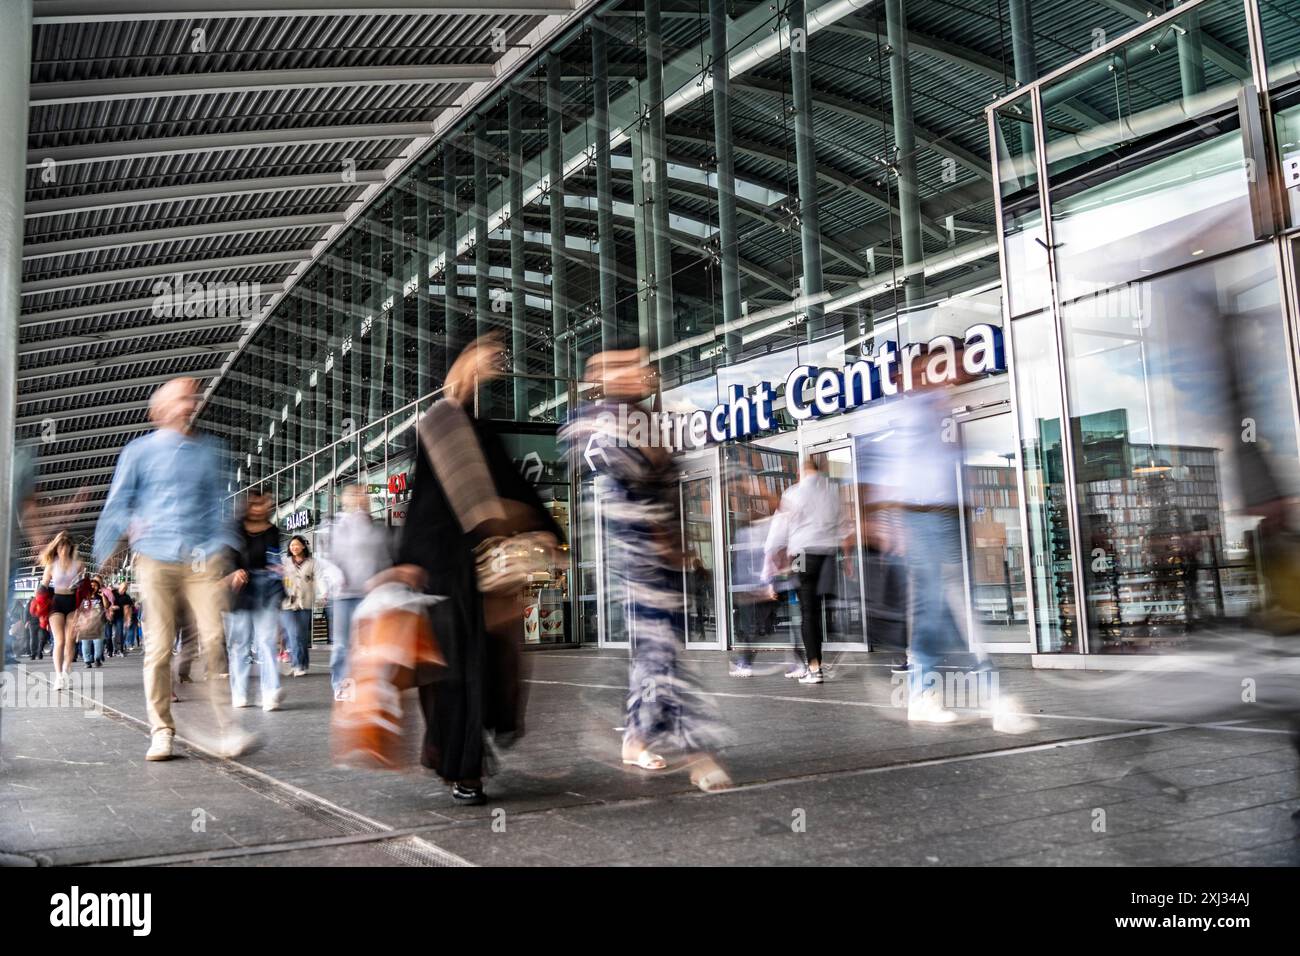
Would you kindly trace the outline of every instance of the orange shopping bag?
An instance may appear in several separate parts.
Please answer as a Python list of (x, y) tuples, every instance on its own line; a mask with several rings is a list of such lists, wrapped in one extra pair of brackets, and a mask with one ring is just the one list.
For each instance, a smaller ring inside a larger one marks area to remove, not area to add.
[(431, 604), (443, 599), (419, 594), (402, 584), (387, 584), (375, 589), (355, 611), (348, 674), (342, 683), (332, 716), (332, 758), (336, 765), (377, 769), (396, 769), (401, 763), (402, 693), (416, 684), (417, 672), (446, 663), (437, 644), (428, 608)]

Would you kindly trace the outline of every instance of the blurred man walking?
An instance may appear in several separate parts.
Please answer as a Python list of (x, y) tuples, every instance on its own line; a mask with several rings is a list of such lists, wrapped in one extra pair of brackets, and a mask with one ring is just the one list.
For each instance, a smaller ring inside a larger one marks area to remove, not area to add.
[(122, 452), (95, 534), (94, 555), (102, 564), (112, 555), (122, 537), (129, 534), (142, 601), (148, 605), (144, 675), (147, 710), (152, 738), (146, 760), (170, 759), (175, 728), (171, 710), (172, 690), (171, 661), (179, 609), (188, 605), (199, 635), (200, 651), (207, 665), (208, 689), (218, 736), (211, 749), (223, 756), (234, 756), (247, 747), (248, 736), (227, 731), (227, 716), (215, 698), (220, 689), (213, 677), (224, 670), (222, 612), (225, 600), (221, 562), (235, 539), (221, 513), (224, 451), (215, 439), (194, 432), (189, 425), (197, 402), (197, 382), (183, 377), (160, 386), (150, 399), (149, 412), (157, 430), (128, 444)]

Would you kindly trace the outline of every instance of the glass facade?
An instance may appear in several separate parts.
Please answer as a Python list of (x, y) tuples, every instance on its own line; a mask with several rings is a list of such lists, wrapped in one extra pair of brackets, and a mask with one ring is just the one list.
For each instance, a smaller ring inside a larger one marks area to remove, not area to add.
[[(688, 641), (706, 647), (793, 642), (800, 610), (788, 601), (759, 633), (742, 625), (733, 590), (744, 527), (768, 514), (809, 454), (825, 463), (852, 518), (851, 545), (837, 556), (823, 612), (833, 647), (898, 646), (906, 613), (890, 551), (894, 530), (862, 505), (895, 395), (841, 416), (795, 421), (782, 385), (795, 365), (835, 368), (985, 323), (1003, 327), (1010, 370), (953, 392), (954, 437), (962, 446), (964, 609), (972, 629), (993, 646), (1046, 652), (1148, 647), (1193, 619), (1257, 602), (1236, 465), (1223, 444), (1225, 409), (1185, 401), (1215, 389), (1183, 351), (1198, 337), (1231, 338), (1262, 374), (1237, 382), (1271, 456), (1294, 459), (1293, 378), (1283, 273), (1259, 238), (1258, 180), (1274, 181), (1290, 150), (1297, 30), (1284, 5), (1223, 0), (1190, 4), (1157, 43), (1126, 5), (1100, 4), (1089, 18), (1066, 16), (1058, 0), (997, 0), (957, 30), (941, 0), (754, 4), (713, 0), (688, 9), (638, 0), (604, 4), (538, 51), (437, 135), (280, 296), (209, 398), (201, 420), (230, 443), (239, 469), (231, 501), (251, 487), (271, 487), (283, 516), (331, 514), (345, 485), (366, 484), (376, 518), (401, 524), (418, 414), (435, 398), (450, 360), (476, 335), (499, 331), (509, 348), (510, 375), (479, 392), (476, 403), (570, 532), (570, 567), (554, 571), (568, 640), (616, 645), (628, 639), (606, 582), (599, 506), (587, 475), (559, 451), (554, 435), (580, 394), (586, 359), (607, 347), (644, 344), (661, 371), (664, 409), (706, 410), (763, 380), (776, 386), (776, 429), (686, 456), (681, 492)], [(1237, 103), (1261, 75), (1277, 108), (1263, 135), (1279, 152), (1255, 171)], [(1148, 514), (1126, 510), (1126, 496), (1155, 497)], [(1166, 611), (1179, 586), (1195, 610)]]
[[(1297, 488), (1297, 468), (1293, 256), (1287, 233), (1296, 216), (1287, 172), (1295, 61), (1278, 57), (1295, 40), (1297, 23), (1278, 3), (1205, 0), (1181, 8), (990, 110), (990, 131), (998, 162), (1006, 281), (1027, 496), (1032, 584), (1040, 650), (1126, 653), (1182, 646), (1195, 631), (1257, 611), (1268, 598), (1259, 535), (1271, 508)], [(1007, 129), (1012, 117), (1030, 133), (1018, 138)]]

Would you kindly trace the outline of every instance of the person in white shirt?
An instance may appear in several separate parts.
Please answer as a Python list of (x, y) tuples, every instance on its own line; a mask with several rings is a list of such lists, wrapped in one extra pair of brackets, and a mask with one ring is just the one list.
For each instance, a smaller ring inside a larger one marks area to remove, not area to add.
[(346, 678), (352, 619), (371, 578), (390, 567), (392, 563), (388, 534), (383, 525), (373, 521), (369, 513), (369, 502), (366, 487), (352, 484), (343, 491), (343, 510), (334, 516), (324, 535), (323, 548), (326, 569), (325, 580), (330, 601), (331, 679), (336, 701), (345, 691), (343, 682)]
[(818, 585), (825, 565), (842, 547), (848, 555), (852, 546), (839, 486), (824, 473), (815, 458), (809, 457), (804, 460), (801, 480), (786, 490), (782, 497), (779, 513), (784, 516), (784, 523), (773, 523), (771, 532), (784, 534), (784, 541), (773, 541), (770, 536), (765, 550), (774, 554), (782, 546), (797, 574), (802, 636), (806, 665), (798, 665), (785, 675), (802, 683), (819, 684), (824, 681), (821, 657), (824, 638), (823, 603)]

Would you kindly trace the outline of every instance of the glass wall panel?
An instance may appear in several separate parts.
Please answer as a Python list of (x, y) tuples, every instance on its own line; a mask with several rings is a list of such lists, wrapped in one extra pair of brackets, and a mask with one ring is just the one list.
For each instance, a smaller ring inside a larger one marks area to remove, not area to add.
[(1258, 606), (1262, 597), (1253, 538), (1263, 509), (1284, 488), (1296, 488), (1296, 450), (1279, 281), (1272, 248), (1259, 247), (1105, 293), (1065, 303), (1064, 315), (1081, 533), (1089, 554), (1084, 563), (1092, 652), (1157, 649), (1181, 642), (1192, 630), (1225, 616), (1239, 617)]
[(1061, 421), (1062, 417), (1055, 331), (1050, 313), (1042, 312), (1013, 321), (1011, 328), (1021, 435), (1021, 459), (1024, 476), (1031, 560), (1028, 578), (1033, 591), (1039, 653), (1070, 652), (1079, 650), (1069, 509), (1066, 497)]
[(965, 528), (966, 577), (973, 629), (972, 639), (982, 644), (1030, 642), (1022, 531), (1012, 416), (1004, 414), (964, 422), (961, 429), (963, 456), (961, 476), (962, 510)]
[(793, 644), (798, 638), (794, 608), (786, 582), (769, 574), (766, 545), (771, 519), (779, 506), (781, 495), (798, 480), (798, 456), (796, 452), (761, 441), (752, 443), (735, 443), (724, 446), (722, 458), (726, 541), (731, 622), (731, 641), (733, 645)]
[(1263, 35), (1269, 94), (1275, 121), (1275, 137), (1282, 170), (1282, 183), (1292, 226), (1300, 222), (1300, 15), (1291, 0), (1258, 0)]
[[(1161, 35), (1145, 35), (1102, 59), (1092, 61), (1042, 88), (1047, 170), (1060, 296), (1069, 299), (1114, 287), (1204, 256), (1239, 247), (1255, 239), (1248, 190), (1250, 184), (1237, 111), (1237, 94), (1248, 77), (1249, 49), (1241, 0), (1216, 0), (1175, 19)], [(1094, 118), (1082, 126), (1065, 111), (1071, 101), (1086, 104)]]

